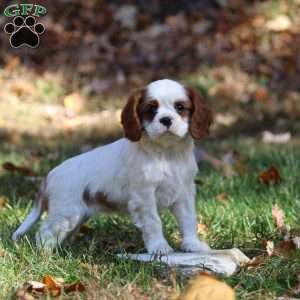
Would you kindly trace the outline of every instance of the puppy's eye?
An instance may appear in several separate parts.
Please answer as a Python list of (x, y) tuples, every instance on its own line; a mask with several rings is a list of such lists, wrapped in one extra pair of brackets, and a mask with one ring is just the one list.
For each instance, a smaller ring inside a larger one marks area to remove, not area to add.
[(175, 105), (175, 109), (178, 110), (176, 111), (180, 113), (181, 112), (185, 109), (184, 105), (180, 103), (176, 103)]
[(152, 105), (150, 106), (149, 106), (147, 110), (148, 112), (149, 113), (154, 116), (157, 112), (157, 107), (153, 105)]

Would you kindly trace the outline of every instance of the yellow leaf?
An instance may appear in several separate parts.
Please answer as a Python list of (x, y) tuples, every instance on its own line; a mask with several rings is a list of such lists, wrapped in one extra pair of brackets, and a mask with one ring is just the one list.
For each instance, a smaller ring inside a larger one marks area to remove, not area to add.
[(235, 300), (235, 293), (233, 289), (224, 282), (220, 281), (213, 277), (205, 273), (202, 273), (197, 277), (189, 282), (186, 288), (182, 293), (176, 300)]
[(84, 106), (84, 100), (82, 96), (78, 93), (73, 93), (68, 95), (63, 99), (63, 100), (65, 108), (67, 109), (69, 113), (73, 113), (76, 114), (81, 112)]

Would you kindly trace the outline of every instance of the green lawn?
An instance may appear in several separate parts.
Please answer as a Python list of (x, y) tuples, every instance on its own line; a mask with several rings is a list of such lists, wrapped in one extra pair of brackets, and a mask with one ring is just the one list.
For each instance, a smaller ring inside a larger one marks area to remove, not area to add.
[[(82, 281), (88, 288), (87, 292), (82, 294), (82, 298), (97, 299), (149, 299), (167, 299), (172, 281), (161, 273), (157, 266), (117, 260), (113, 253), (121, 252), (143, 251), (143, 245), (140, 234), (127, 218), (115, 217), (101, 217), (90, 220), (88, 224), (90, 228), (87, 233), (79, 235), (62, 249), (51, 255), (36, 252), (34, 241), (34, 229), (17, 244), (13, 244), (9, 237), (30, 209), (39, 184), (39, 180), (34, 181), (30, 178), (3, 171), (0, 175), (0, 194), (9, 197), (9, 203), (0, 209), (0, 250), (4, 251), (4, 255), (0, 258), (0, 299), (10, 299), (18, 287), (28, 280), (41, 280), (45, 274), (64, 279), (67, 282)], [(204, 163), (201, 169), (198, 186), (197, 203), (200, 223), (207, 225), (207, 231), (204, 237), (213, 248), (223, 248), (238, 247), (251, 257), (265, 253), (265, 241), (274, 241), (275, 245), (283, 238), (276, 229), (272, 216), (272, 205), (276, 203), (282, 208), (286, 216), (285, 222), (296, 230), (300, 230), (299, 222), (300, 202), (300, 146), (297, 142), (288, 145), (276, 146), (261, 145), (256, 139), (238, 142), (230, 141), (225, 143), (216, 141), (207, 143), (207, 147), (216, 153), (224, 153), (226, 149), (236, 149), (247, 159), (244, 163), (247, 169), (245, 174), (229, 178), (222, 177), (220, 173)], [(278, 296), (287, 295), (297, 283), (297, 277), (300, 273), (300, 252), (295, 251), (285, 255), (275, 255), (264, 260), (262, 264), (244, 269), (238, 274), (230, 278), (225, 278), (226, 282), (235, 288), (239, 299), (274, 299)], [(10, 161), (19, 164), (31, 162), (34, 170), (43, 175), (60, 161), (78, 152), (76, 148), (60, 148), (58, 158), (47, 154), (51, 150), (43, 149), (33, 155), (27, 148), (15, 148), (4, 144), (0, 149), (0, 163)], [(282, 183), (274, 186), (267, 186), (257, 182), (257, 174), (273, 164), (280, 172), (283, 179)], [(174, 247), (179, 247), (178, 229), (172, 216), (166, 213), (163, 217), (166, 235)], [(222, 193), (227, 194), (224, 201), (216, 200), (216, 196)], [(178, 279), (177, 288), (182, 288), (185, 283)], [(65, 299), (79, 299), (74, 296), (68, 295)]]

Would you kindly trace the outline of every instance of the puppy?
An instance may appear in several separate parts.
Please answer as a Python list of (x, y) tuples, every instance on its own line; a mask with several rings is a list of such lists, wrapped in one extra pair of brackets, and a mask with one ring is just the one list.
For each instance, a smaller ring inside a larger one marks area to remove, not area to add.
[(67, 160), (52, 170), (43, 181), (37, 200), (31, 212), (12, 236), (14, 241), (25, 234), (29, 229), (40, 217), (44, 210), (48, 210), (48, 217), (41, 225), (36, 235), (37, 246), (53, 249), (90, 217), (96, 213), (117, 212), (127, 212), (135, 225), (141, 230), (146, 249), (150, 253), (158, 253), (165, 254), (173, 251), (166, 240), (163, 234), (159, 211), (163, 209), (169, 208), (178, 221), (182, 237), (182, 250), (189, 252), (205, 252), (210, 250), (209, 246), (198, 239), (195, 206), (195, 188), (194, 179), (198, 170), (193, 152), (194, 144), (193, 139), (199, 140), (207, 135), (212, 121), (212, 116), (210, 111), (204, 104), (202, 97), (193, 90), (184, 86), (174, 80), (165, 79), (151, 82), (146, 88), (135, 90), (129, 98), (121, 114), (121, 120), (124, 130), (125, 138), (120, 139), (115, 142), (95, 149)]

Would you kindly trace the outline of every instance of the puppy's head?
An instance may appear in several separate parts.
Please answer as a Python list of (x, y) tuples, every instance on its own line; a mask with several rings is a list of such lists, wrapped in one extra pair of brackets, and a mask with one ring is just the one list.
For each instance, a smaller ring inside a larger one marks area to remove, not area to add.
[(121, 115), (121, 121), (123, 125), (125, 136), (130, 140), (135, 142), (140, 140), (143, 132), (151, 139), (163, 139), (164, 137), (173, 138), (182, 138), (189, 134), (195, 139), (200, 139), (208, 135), (210, 125), (212, 121), (212, 115), (210, 110), (205, 106), (203, 98), (195, 91), (191, 88), (187, 88), (175, 81), (167, 79), (163, 79), (151, 83), (143, 89), (136, 90), (130, 95)]

